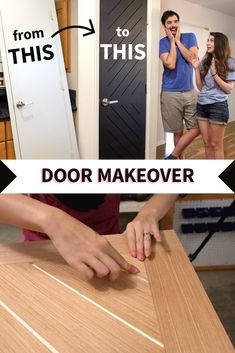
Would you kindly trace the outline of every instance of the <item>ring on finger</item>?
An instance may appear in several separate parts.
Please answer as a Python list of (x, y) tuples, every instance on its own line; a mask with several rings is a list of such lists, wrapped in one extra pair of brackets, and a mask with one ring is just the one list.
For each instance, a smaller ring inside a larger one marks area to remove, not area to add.
[(144, 237), (152, 237), (154, 234), (150, 231), (145, 232), (143, 233)]

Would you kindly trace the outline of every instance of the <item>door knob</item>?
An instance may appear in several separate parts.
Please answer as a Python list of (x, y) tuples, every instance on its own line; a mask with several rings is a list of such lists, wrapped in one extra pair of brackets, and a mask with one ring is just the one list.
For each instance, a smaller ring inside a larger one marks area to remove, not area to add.
[(28, 106), (33, 104), (33, 102), (29, 102), (25, 103), (21, 101), (19, 101), (16, 103), (16, 107), (19, 109), (22, 109), (23, 107)]
[(102, 104), (105, 108), (106, 107), (112, 104), (116, 104), (120, 101), (116, 100), (111, 101), (107, 98), (103, 98), (102, 100)]

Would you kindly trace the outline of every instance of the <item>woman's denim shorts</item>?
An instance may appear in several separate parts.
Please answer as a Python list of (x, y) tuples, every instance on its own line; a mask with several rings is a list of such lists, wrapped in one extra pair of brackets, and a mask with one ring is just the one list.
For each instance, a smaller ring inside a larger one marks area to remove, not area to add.
[(229, 115), (228, 104), (227, 99), (226, 101), (220, 102), (216, 102), (212, 104), (206, 104), (204, 105), (197, 103), (197, 119), (199, 120), (203, 120), (208, 121), (211, 123), (222, 125), (227, 125), (227, 123), (229, 119)]

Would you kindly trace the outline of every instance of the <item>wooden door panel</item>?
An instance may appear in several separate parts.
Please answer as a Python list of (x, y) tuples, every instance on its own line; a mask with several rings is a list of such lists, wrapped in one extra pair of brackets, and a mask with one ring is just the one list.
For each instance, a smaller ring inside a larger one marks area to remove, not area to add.
[(104, 353), (110, 353), (114, 351), (128, 353), (134, 348), (135, 352), (143, 353), (163, 352), (163, 348), (159, 347), (158, 341), (146, 334), (144, 335), (140, 333), (132, 326), (110, 313), (108, 309), (104, 308), (104, 310), (83, 293), (69, 288), (62, 285), (37, 269), (30, 264), (13, 264), (11, 265), (2, 265), (0, 276), (1, 283), (0, 294), (1, 301), (13, 311), (29, 325), (53, 347), (60, 352), (64, 352), (77, 353), (78, 351), (92, 353), (98, 350)]
[[(2, 321), (6, 321), (10, 313), (9, 322), (15, 319), (14, 326), (21, 342), (27, 338), (29, 329), (23, 332), (21, 327), (17, 328), (21, 319), (48, 344), (52, 352), (69, 353), (77, 352), (92, 353), (99, 351), (106, 353), (118, 352), (181, 353), (235, 353), (232, 345), (178, 239), (173, 231), (163, 231), (162, 236), (162, 244), (153, 244), (153, 255), (143, 263), (139, 262), (141, 272), (137, 275), (121, 274), (120, 278), (114, 283), (107, 279), (97, 280), (87, 283), (80, 280), (76, 271), (69, 267), (59, 255), (49, 241), (15, 245), (7, 244), (0, 246), (0, 306), (4, 313)], [(125, 236), (108, 236), (109, 241), (128, 261), (135, 262), (128, 253)], [(11, 349), (14, 353), (15, 343), (9, 340), (10, 331), (6, 336)], [(3, 353), (8, 353), (9, 349), (4, 348)], [(146, 266), (146, 274), (142, 269)], [(152, 293), (152, 299), (150, 293), (150, 288)]]
[(0, 302), (0, 325), (1, 329), (0, 332), (1, 352), (6, 352), (17, 353), (21, 352), (28, 353), (50, 353), (51, 351), (44, 346), (37, 338), (32, 335), (32, 332), (28, 332), (23, 325), (16, 320), (9, 312), (4, 309), (6, 308), (1, 307), (1, 299)]

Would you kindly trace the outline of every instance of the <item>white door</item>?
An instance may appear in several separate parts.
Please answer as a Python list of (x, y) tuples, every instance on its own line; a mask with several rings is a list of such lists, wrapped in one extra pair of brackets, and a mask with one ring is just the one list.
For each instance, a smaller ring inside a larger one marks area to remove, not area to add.
[(78, 150), (71, 108), (59, 34), (52, 38), (51, 37), (58, 29), (54, 0), (0, 0), (0, 47), (2, 54), (4, 73), (6, 80), (7, 92), (17, 158), (28, 159), (71, 159), (78, 158)]

